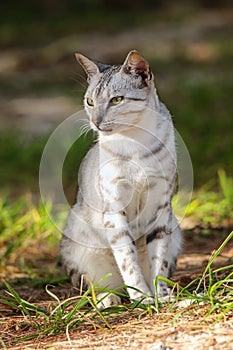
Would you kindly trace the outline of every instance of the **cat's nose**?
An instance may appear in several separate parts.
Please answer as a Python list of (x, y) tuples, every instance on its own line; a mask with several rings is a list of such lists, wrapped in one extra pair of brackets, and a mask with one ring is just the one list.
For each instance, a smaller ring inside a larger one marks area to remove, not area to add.
[(98, 129), (102, 121), (102, 118), (98, 118), (96, 119), (92, 119), (92, 122)]
[(98, 127), (100, 123), (99, 120), (95, 119), (94, 121), (92, 118), (92, 123), (97, 127)]

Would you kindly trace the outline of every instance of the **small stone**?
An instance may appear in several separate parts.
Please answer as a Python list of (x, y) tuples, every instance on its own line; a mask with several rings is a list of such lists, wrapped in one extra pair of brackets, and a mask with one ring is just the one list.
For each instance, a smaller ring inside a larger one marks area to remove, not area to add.
[(162, 341), (159, 341), (151, 345), (148, 349), (149, 350), (170, 350), (170, 348), (165, 345)]

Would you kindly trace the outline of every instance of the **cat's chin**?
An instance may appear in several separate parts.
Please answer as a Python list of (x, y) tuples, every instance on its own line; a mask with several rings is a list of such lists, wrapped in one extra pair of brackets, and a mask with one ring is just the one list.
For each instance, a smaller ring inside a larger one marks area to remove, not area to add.
[(98, 130), (99, 132), (106, 133), (110, 133), (114, 130), (112, 128), (108, 127), (102, 127), (104, 128), (99, 127)]
[(113, 126), (106, 128), (108, 127), (104, 128), (99, 128), (99, 130), (98, 131), (102, 133), (107, 135), (108, 134), (112, 134), (128, 132), (126, 131), (130, 129), (131, 128), (127, 125), (125, 124), (119, 125), (121, 124), (118, 124)]
[(117, 129), (113, 128), (115, 129), (103, 130), (98, 130), (99, 134), (100, 134), (104, 136), (110, 136), (116, 134), (120, 134), (128, 131), (124, 128), (120, 129), (122, 128), (115, 128)]
[(98, 130), (98, 132), (102, 134), (103, 135), (109, 135), (114, 133), (118, 133), (123, 129), (119, 127), (106, 127), (102, 126), (104, 127), (99, 127)]

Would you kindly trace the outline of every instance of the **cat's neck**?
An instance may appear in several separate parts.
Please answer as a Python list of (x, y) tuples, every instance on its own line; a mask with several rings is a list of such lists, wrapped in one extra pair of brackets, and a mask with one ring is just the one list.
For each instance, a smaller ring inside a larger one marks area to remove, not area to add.
[(110, 148), (114, 148), (118, 153), (123, 154), (135, 151), (138, 147), (148, 148), (157, 141), (156, 132), (159, 118), (159, 114), (156, 110), (148, 109), (142, 113), (139, 123), (135, 125), (131, 125), (125, 130), (109, 134), (100, 133), (99, 138), (99, 142), (100, 148), (103, 144), (108, 145), (114, 145)]

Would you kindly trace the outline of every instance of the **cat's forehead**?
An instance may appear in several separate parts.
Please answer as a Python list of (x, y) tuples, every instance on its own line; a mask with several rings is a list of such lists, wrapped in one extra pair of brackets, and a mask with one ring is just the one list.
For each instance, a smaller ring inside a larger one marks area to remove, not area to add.
[(101, 95), (110, 94), (114, 94), (124, 90), (133, 89), (137, 87), (137, 82), (134, 78), (129, 76), (129, 75), (124, 73), (121, 69), (122, 65), (113, 65), (115, 66), (111, 66), (105, 70), (94, 79), (90, 81), (89, 87), (88, 88), (88, 92), (95, 95), (96, 98), (103, 96)]
[(100, 75), (98, 81), (97, 79), (97, 84), (95, 90), (95, 94), (97, 97), (105, 90), (113, 90), (119, 87), (120, 82), (121, 78), (121, 74), (119, 74), (121, 67), (122, 66), (111, 66), (111, 67), (107, 69)]

